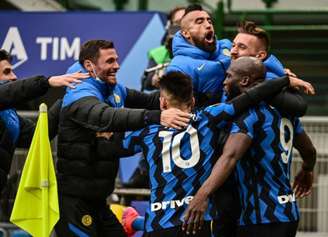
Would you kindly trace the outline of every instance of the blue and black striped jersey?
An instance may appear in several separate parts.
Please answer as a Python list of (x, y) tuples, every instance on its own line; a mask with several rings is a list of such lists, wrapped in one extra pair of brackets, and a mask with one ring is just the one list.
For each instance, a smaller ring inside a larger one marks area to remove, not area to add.
[[(133, 153), (142, 151), (148, 163), (151, 190), (150, 205), (146, 213), (145, 228), (147, 232), (183, 225), (183, 216), (188, 204), (196, 192), (209, 175), (218, 157), (218, 140), (221, 133), (228, 120), (231, 120), (235, 112), (233, 104), (222, 103), (208, 107), (206, 109), (195, 114), (188, 127), (184, 130), (178, 130), (158, 125), (153, 125), (146, 128), (129, 134), (123, 142), (123, 148)], [(205, 220), (211, 220), (214, 215), (213, 206), (211, 202), (205, 216)]]
[(239, 161), (235, 172), (237, 177), (242, 208), (240, 220), (240, 225), (295, 221), (299, 219), (299, 212), (293, 191), (290, 184), (290, 170), (292, 155), (293, 142), (295, 135), (299, 134), (304, 131), (299, 120), (300, 119), (283, 117), (276, 109), (264, 103), (250, 110), (235, 121), (232, 126), (231, 133), (246, 133), (252, 140), (251, 146), (243, 158)]

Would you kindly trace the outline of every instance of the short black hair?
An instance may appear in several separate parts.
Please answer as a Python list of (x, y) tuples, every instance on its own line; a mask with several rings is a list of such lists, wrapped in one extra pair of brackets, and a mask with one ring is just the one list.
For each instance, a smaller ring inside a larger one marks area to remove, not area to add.
[(171, 96), (172, 100), (180, 104), (192, 105), (193, 91), (192, 81), (189, 76), (183, 73), (179, 72), (170, 72), (162, 76), (162, 77), (159, 82), (159, 87), (160, 89), (165, 91)]
[(10, 63), (12, 62), (12, 57), (6, 50), (2, 49), (0, 49), (0, 61), (6, 60), (7, 61)]
[(266, 51), (269, 51), (270, 49), (270, 38), (268, 34), (264, 29), (257, 26), (254, 22), (250, 21), (243, 21), (239, 23), (238, 31), (239, 33), (243, 33), (255, 36), (256, 37), (262, 41)]
[(83, 65), (85, 60), (90, 60), (94, 63), (96, 63), (96, 62), (99, 57), (100, 49), (105, 49), (114, 48), (114, 44), (112, 41), (104, 40), (89, 40), (82, 45), (81, 48), (79, 56), (79, 61), (81, 65)]
[(183, 16), (183, 17), (190, 13), (190, 12), (195, 11), (203, 11), (203, 9), (201, 5), (197, 4), (191, 4), (193, 5), (188, 5), (185, 10), (185, 12)]

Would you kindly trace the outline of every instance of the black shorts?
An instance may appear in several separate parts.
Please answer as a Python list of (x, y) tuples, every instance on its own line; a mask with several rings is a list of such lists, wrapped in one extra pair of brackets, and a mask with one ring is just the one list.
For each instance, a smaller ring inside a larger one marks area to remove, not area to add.
[(74, 237), (78, 236), (101, 237), (127, 237), (121, 225), (115, 216), (110, 209), (105, 200), (96, 202), (92, 202), (68, 196), (62, 196), (62, 194), (59, 198), (60, 215), (60, 219), (55, 227), (56, 235), (59, 237)]
[(209, 221), (205, 221), (203, 226), (201, 230), (197, 231), (198, 232), (194, 235), (191, 233), (190, 232), (188, 236), (183, 230), (182, 232), (182, 226), (178, 226), (170, 228), (159, 230), (154, 231), (150, 232), (144, 232), (143, 237), (211, 237), (211, 222)]
[(281, 222), (277, 223), (261, 224), (242, 226), (239, 226), (237, 232), (237, 237), (263, 237), (261, 236), (270, 237), (292, 237), (296, 236), (297, 229), (298, 225), (298, 222)]

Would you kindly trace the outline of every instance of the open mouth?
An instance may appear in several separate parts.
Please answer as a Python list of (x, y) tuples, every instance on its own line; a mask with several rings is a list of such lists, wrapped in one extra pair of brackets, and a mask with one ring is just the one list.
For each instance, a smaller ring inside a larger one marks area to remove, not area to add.
[(214, 42), (214, 32), (213, 31), (210, 31), (206, 32), (205, 36), (205, 40), (206, 42), (211, 44), (212, 43)]
[(115, 72), (113, 71), (109, 72), (107, 74), (108, 77), (115, 77), (116, 75), (116, 70)]
[(231, 59), (233, 60), (235, 60), (239, 57), (237, 55), (231, 54)]

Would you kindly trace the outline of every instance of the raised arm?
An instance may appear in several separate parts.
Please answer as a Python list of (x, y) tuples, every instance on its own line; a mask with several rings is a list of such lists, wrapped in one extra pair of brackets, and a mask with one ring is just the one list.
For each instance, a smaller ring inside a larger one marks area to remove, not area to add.
[(304, 116), (307, 110), (307, 103), (301, 94), (301, 93), (293, 89), (289, 88), (285, 88), (285, 89), (281, 91), (278, 95), (274, 96), (271, 100), (268, 101), (269, 104), (278, 109), (281, 113), (286, 114), (293, 117), (300, 117)]
[(161, 125), (180, 129), (186, 126), (190, 119), (190, 114), (186, 113), (174, 108), (162, 111), (158, 110), (135, 109), (121, 108), (112, 108), (107, 104), (99, 101), (96, 97), (88, 96), (75, 102), (66, 109), (70, 110), (71, 117), (69, 118), (84, 127), (99, 132), (109, 131), (114, 132), (119, 132), (135, 130), (142, 128), (150, 124), (163, 124)]
[(291, 73), (292, 74), (288, 74), (290, 81), (290, 87), (283, 90), (277, 95), (267, 102), (270, 104), (279, 110), (279, 111), (292, 117), (300, 117), (305, 115), (307, 108), (307, 104), (305, 100), (299, 91), (300, 90), (309, 95), (314, 95), (315, 91), (314, 87), (308, 82), (302, 80), (296, 77), (295, 74)]
[(50, 86), (46, 77), (42, 76), (38, 76), (29, 78), (6, 83), (0, 86), (0, 108), (2, 109), (8, 107), (15, 107), (19, 104), (38, 97), (44, 95), (47, 91)]
[(74, 87), (73, 83), (80, 83), (80, 79), (84, 79), (90, 76), (85, 73), (75, 73), (71, 74), (68, 74), (50, 77), (49, 79), (43, 76), (37, 76), (19, 80), (13, 81), (0, 85), (0, 109), (8, 107), (15, 107), (19, 104), (27, 101), (33, 99), (37, 98), (43, 95), (47, 92), (50, 87), (60, 87), (65, 86)]
[(272, 97), (280, 92), (284, 87), (289, 86), (290, 82), (288, 77), (283, 77), (273, 80), (265, 81), (251, 88), (237, 97), (231, 100), (231, 102), (234, 106), (237, 113), (241, 113), (245, 111), (252, 106), (253, 106), (266, 99), (272, 98)]
[[(246, 93), (252, 100), (253, 105), (258, 103), (262, 100), (268, 100), (275, 107), (279, 110), (291, 116), (295, 117), (299, 117), (304, 115), (307, 108), (307, 104), (303, 98), (299, 93), (295, 91), (296, 88), (300, 88), (308, 94), (313, 95), (315, 91), (311, 84), (307, 82), (294, 77), (286, 77), (277, 78), (273, 80), (266, 81), (250, 89)], [(245, 102), (249, 101), (246, 99), (239, 99), (240, 102), (238, 102), (240, 110), (244, 110), (246, 105), (247, 107), (251, 106)]]
[(65, 109), (69, 110), (70, 119), (84, 127), (92, 130), (98, 132), (110, 131), (113, 132), (120, 132), (140, 129), (151, 123), (160, 123), (160, 111), (150, 111), (143, 109), (112, 108), (108, 104), (101, 102), (95, 97), (88, 96), (83, 98), (64, 108)]

